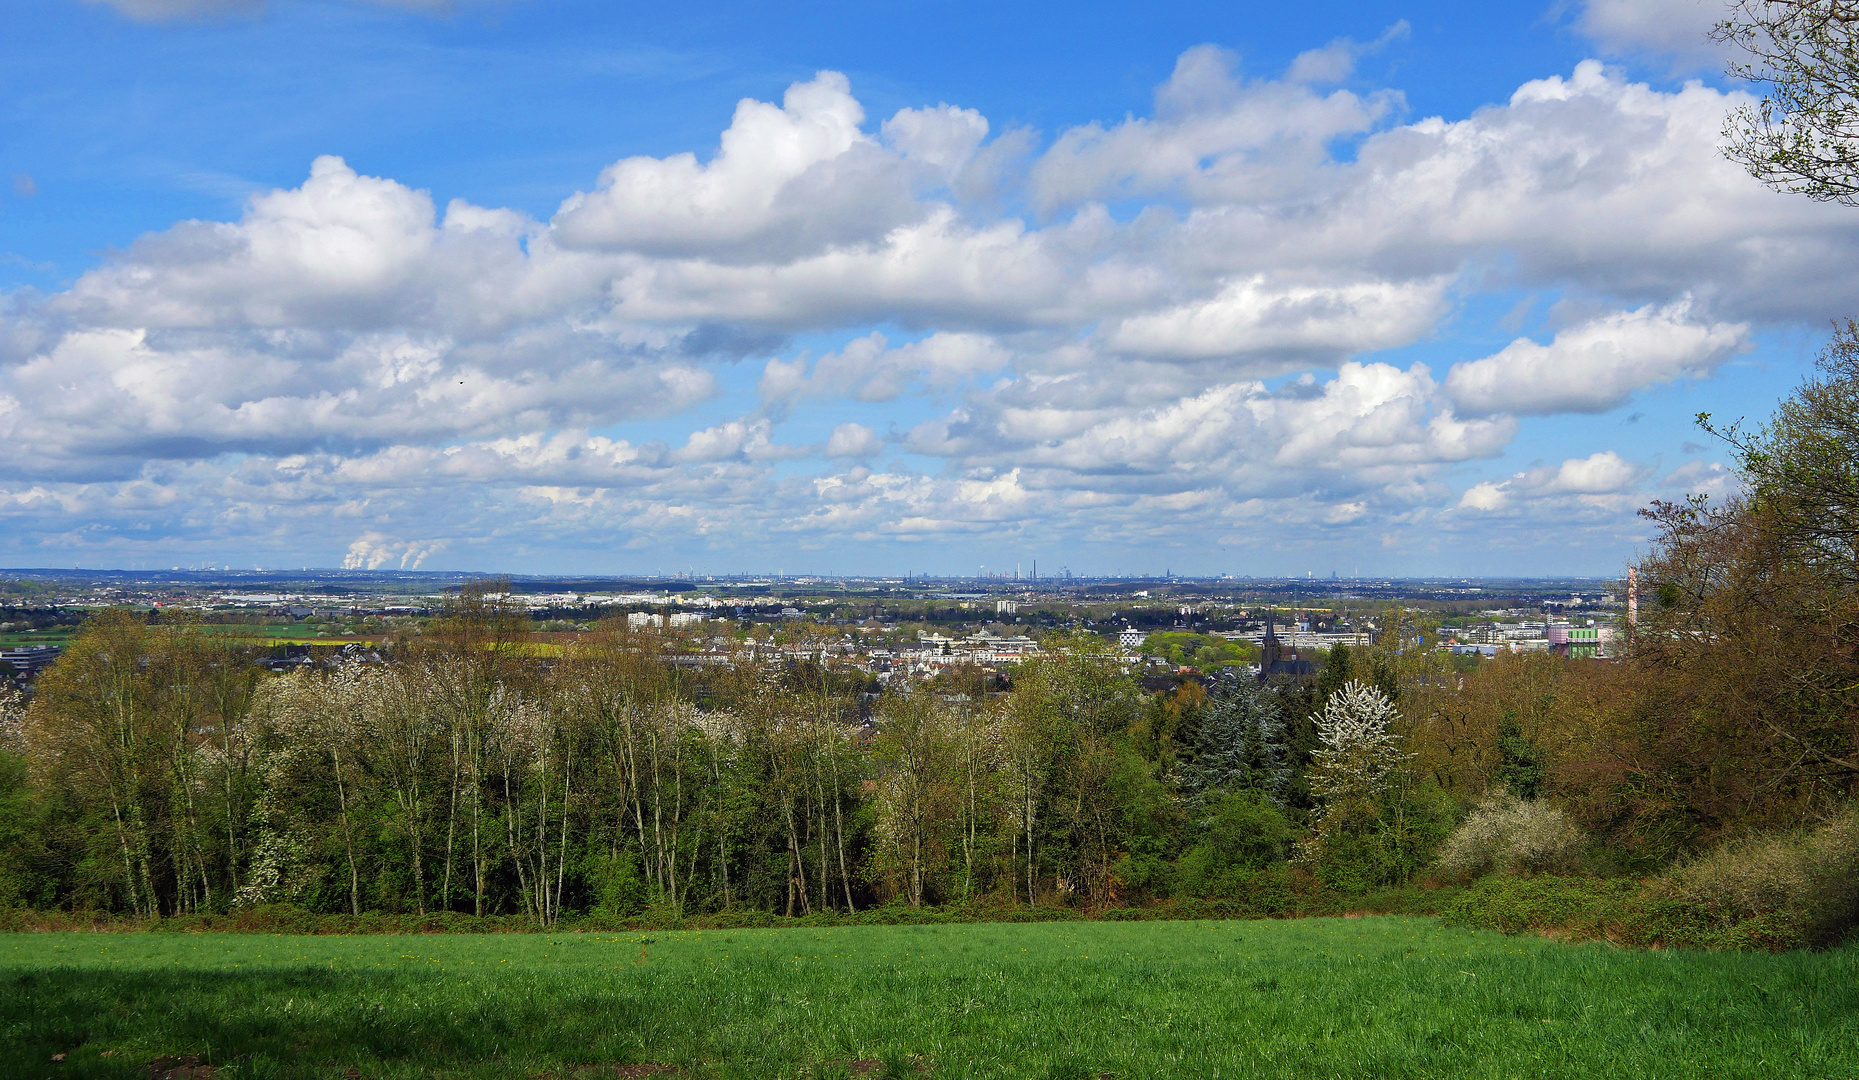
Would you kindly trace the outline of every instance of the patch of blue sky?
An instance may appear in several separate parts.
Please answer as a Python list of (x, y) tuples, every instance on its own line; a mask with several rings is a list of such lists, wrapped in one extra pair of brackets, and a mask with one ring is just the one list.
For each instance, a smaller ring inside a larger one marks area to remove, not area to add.
[(738, 97), (777, 100), (787, 85), (825, 67), (847, 71), (868, 112), (868, 131), (897, 109), (946, 102), (982, 110), (995, 133), (1030, 125), (1048, 138), (1069, 126), (1150, 114), (1154, 91), (1184, 49), (1209, 41), (1237, 51), (1243, 78), (1278, 78), (1297, 54), (1341, 36), (1370, 41), (1399, 19), (1411, 21), (1412, 35), (1360, 60), (1350, 87), (1402, 89), (1411, 116), (1459, 116), (1508, 96), (1522, 81), (1566, 70), (1593, 49), (1532, 6), (1328, 2), (1285, 7), (1193, 4), (1138, 10), (1114, 3), (1074, 5), (1058, 20), (1041, 4), (970, 8), (819, 4), (802, 11), (745, 3), (632, 7), (619, 19), (606, 2), (463, 4), (448, 18), (368, 4), (275, 3), (262, 19), (228, 17), (178, 25), (137, 25), (101, 4), (13, 0), (2, 5), (10, 32), (0, 36), (0, 133), (8, 168), (35, 177), (41, 213), (9, 201), (0, 217), (0, 250), (58, 268), (53, 276), (0, 266), (0, 287), (50, 287), (93, 265), (98, 253), (177, 220), (235, 216), (246, 187), (295, 186), (318, 153), (343, 154), (358, 170), (431, 190), (440, 205), (457, 196), (546, 218), (566, 195), (592, 185), (601, 167), (630, 154), (712, 153)]

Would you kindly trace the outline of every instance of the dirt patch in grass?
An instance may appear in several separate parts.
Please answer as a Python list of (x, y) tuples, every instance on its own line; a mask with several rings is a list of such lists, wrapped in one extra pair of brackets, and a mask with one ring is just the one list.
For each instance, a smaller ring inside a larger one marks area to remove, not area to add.
[(144, 1066), (143, 1073), (151, 1080), (210, 1080), (217, 1072), (216, 1067), (202, 1062), (201, 1056), (189, 1054), (158, 1057)]

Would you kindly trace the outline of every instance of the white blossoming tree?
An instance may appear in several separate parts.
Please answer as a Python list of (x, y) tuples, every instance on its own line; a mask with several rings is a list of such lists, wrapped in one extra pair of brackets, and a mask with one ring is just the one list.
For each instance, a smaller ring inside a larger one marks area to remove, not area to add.
[(1390, 726), (1400, 716), (1393, 702), (1377, 687), (1353, 680), (1329, 697), (1318, 725), (1318, 748), (1314, 751), (1310, 779), (1312, 790), (1327, 805), (1339, 802), (1372, 799), (1383, 791), (1393, 773), (1409, 756), (1399, 749), (1400, 736)]
[(25, 697), (7, 681), (0, 679), (0, 752), (22, 755), (26, 752), (25, 723)]
[(1401, 750), (1401, 736), (1393, 727), (1400, 714), (1389, 697), (1373, 685), (1353, 680), (1329, 696), (1317, 728), (1318, 742), (1308, 774), (1311, 789), (1320, 804), (1311, 835), (1298, 844), (1298, 861), (1323, 869), (1330, 864), (1349, 867), (1352, 874), (1373, 866), (1372, 877), (1385, 881), (1403, 876), (1404, 848), (1411, 846), (1405, 804), (1406, 762), (1413, 756)]

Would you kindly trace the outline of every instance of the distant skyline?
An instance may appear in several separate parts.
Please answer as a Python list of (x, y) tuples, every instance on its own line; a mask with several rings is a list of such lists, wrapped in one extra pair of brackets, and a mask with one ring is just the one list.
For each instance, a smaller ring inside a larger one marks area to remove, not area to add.
[(1733, 491), (1725, 453), (1692, 423), (1696, 413), (1766, 420), (1859, 294), (1859, 212), (1770, 193), (1716, 152), (1725, 111), (1744, 99), (1704, 34), (1720, 7), (1688, 0), (1609, 0), (1516, 6), (1319, 2), (1302, 5), (638, 5), (540, 0), (0, 0), (0, 400), (0, 562), (42, 567), (343, 566), (577, 575), (978, 573), (1040, 562), (1042, 573), (1385, 577), (1614, 577), (1645, 543), (1648, 501)]
[(1590, 583), (1624, 581), (1621, 575), (1459, 575), (1400, 577), (1383, 575), (1337, 576), (1222, 574), (1066, 574), (1017, 579), (985, 578), (955, 574), (823, 574), (749, 570), (692, 576), (661, 571), (627, 575), (569, 574), (522, 574), (477, 567), (438, 571), (325, 567), (278, 568), (188, 567), (134, 569), (110, 568), (0, 567), (0, 574), (28, 575), (30, 579), (74, 579), (85, 581), (116, 578), (166, 580), (199, 584), (249, 580), (283, 583), (305, 574), (348, 581), (413, 581), (508, 580), (515, 584), (683, 584), (687, 590), (709, 583), (721, 586), (777, 581), (787, 583), (811, 581), (882, 582), (953, 582), (986, 584), (1011, 591), (1014, 584), (1055, 585), (1070, 582), (1129, 583), (1177, 581), (1196, 585), (1254, 583), (1277, 586), (1288, 584), (1337, 585), (1399, 582)]

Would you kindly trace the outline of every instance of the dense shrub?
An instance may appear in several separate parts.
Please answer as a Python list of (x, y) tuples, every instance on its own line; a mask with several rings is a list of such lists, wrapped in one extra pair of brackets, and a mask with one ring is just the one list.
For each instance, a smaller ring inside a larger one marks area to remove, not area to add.
[(1783, 927), (1806, 944), (1830, 944), (1859, 924), (1859, 811), (1849, 811), (1812, 832), (1751, 837), (1726, 843), (1711, 853), (1673, 871), (1652, 883), (1655, 894), (1691, 911), (1702, 921), (1722, 928), (1761, 920)]
[(1111, 874), (1115, 899), (1127, 903), (1138, 903), (1169, 897), (1176, 892), (1177, 869), (1175, 864), (1155, 855), (1143, 853), (1134, 853), (1122, 857), (1113, 866)]
[(1747, 838), (1722, 845), (1715, 852), (1653, 880), (1491, 876), (1477, 881), (1441, 909), (1448, 921), (1512, 932), (1540, 930), (1581, 938), (1601, 938), (1632, 946), (1783, 950), (1834, 944), (1859, 926), (1859, 813), (1849, 813), (1812, 832)]
[(1441, 906), (1441, 914), (1448, 922), (1512, 932), (1538, 931), (1572, 939), (1601, 939), (1632, 947), (1690, 948), (1783, 951), (1811, 945), (1798, 924), (1781, 915), (1769, 914), (1738, 921), (1711, 920), (1697, 907), (1661, 896), (1653, 885), (1630, 879), (1565, 878), (1552, 876), (1520, 877), (1494, 875), (1479, 880)]
[(1585, 838), (1564, 812), (1545, 800), (1520, 798), (1501, 785), (1488, 795), (1446, 839), (1439, 853), (1437, 867), (1451, 876), (1470, 877), (1494, 871), (1508, 874), (1527, 873), (1565, 873), (1575, 868)]
[(1238, 887), (1238, 878), (1286, 860), (1296, 831), (1282, 809), (1259, 793), (1247, 792), (1214, 797), (1206, 803), (1198, 823), (1202, 838), (1181, 857), (1176, 868), (1176, 886), (1182, 895), (1212, 897), (1228, 895)]
[(1317, 843), (1299, 842), (1304, 865), (1330, 887), (1350, 896), (1411, 882), (1434, 861), (1435, 854), (1462, 813), (1457, 799), (1431, 782), (1409, 783), (1382, 793), (1371, 807), (1372, 816), (1366, 816), (1350, 829), (1332, 829)]
[(1625, 879), (1564, 878), (1546, 875), (1529, 879), (1494, 875), (1477, 881), (1443, 907), (1442, 915), (1450, 922), (1514, 933), (1529, 931), (1559, 931), (1571, 936), (1619, 940), (1626, 935), (1626, 928), (1643, 922), (1640, 883)]

